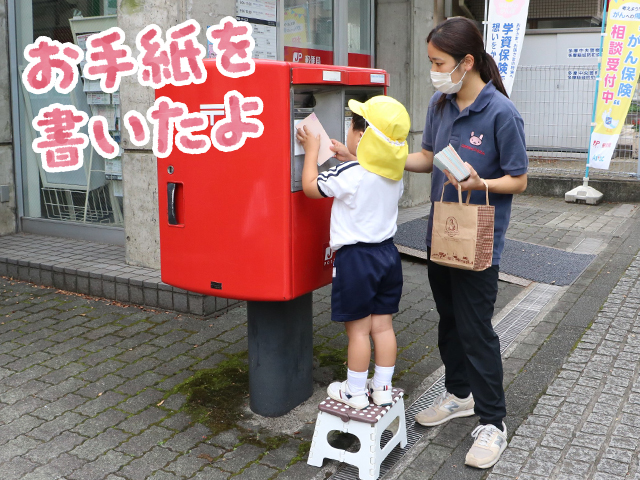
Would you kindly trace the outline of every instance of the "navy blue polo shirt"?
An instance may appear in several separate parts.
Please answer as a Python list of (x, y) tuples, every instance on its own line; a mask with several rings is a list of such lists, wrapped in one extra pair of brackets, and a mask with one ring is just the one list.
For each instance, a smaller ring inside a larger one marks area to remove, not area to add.
[[(462, 159), (472, 165), (482, 179), (496, 179), (505, 175), (518, 176), (526, 173), (528, 169), (528, 160), (525, 143), (524, 123), (519, 113), (511, 101), (500, 93), (490, 81), (483, 89), (472, 105), (460, 112), (455, 100), (456, 94), (446, 95), (446, 100), (441, 113), (436, 106), (436, 102), (444, 94), (437, 92), (431, 99), (426, 119), (422, 142), (422, 149), (437, 153), (446, 147), (450, 143), (456, 150)], [(504, 244), (505, 234), (509, 224), (513, 194), (489, 193), (489, 203), (495, 207), (495, 219), (493, 265), (499, 264)], [(434, 165), (432, 176), (431, 201), (440, 201), (443, 185), (447, 180), (445, 174)], [(449, 185), (445, 188), (444, 201), (458, 201), (457, 190)], [(473, 191), (470, 202), (476, 204), (484, 204), (486, 200), (484, 191)], [(431, 246), (433, 207), (432, 203), (426, 239), (427, 245)], [(463, 192), (463, 202), (467, 193)]]

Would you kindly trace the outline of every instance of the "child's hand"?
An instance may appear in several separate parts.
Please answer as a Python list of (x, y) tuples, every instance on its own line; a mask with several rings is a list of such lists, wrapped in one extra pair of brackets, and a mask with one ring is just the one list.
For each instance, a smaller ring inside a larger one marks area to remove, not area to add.
[(331, 139), (332, 145), (330, 148), (337, 155), (335, 155), (338, 160), (343, 162), (346, 161), (355, 161), (356, 157), (350, 153), (348, 149), (345, 145), (334, 139)]
[(297, 128), (296, 138), (304, 148), (305, 153), (310, 152), (318, 152), (320, 148), (320, 135), (315, 136), (310, 133), (306, 125), (303, 129)]

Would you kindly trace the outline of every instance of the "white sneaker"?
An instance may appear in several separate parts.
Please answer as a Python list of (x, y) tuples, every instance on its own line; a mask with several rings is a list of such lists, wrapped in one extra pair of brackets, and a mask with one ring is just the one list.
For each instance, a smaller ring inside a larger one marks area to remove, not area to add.
[(366, 389), (368, 393), (371, 397), (374, 403), (379, 406), (389, 406), (393, 404), (392, 391), (392, 385), (386, 385), (382, 387), (375, 387), (373, 382), (373, 378), (367, 380), (366, 385)]
[(327, 393), (332, 399), (345, 404), (355, 409), (360, 410), (369, 406), (368, 396), (366, 390), (360, 394), (354, 394), (350, 391), (346, 380), (343, 382), (332, 382), (327, 389)]
[(415, 417), (416, 422), (424, 426), (437, 426), (453, 418), (464, 417), (474, 415), (474, 408), (475, 404), (471, 393), (466, 399), (461, 399), (450, 393), (445, 390), (442, 394), (435, 399), (430, 407), (418, 413)]
[(471, 433), (475, 439), (474, 444), (466, 455), (465, 464), (472, 467), (484, 469), (491, 467), (496, 463), (507, 446), (507, 429), (503, 421), (503, 432), (493, 425), (480, 425)]

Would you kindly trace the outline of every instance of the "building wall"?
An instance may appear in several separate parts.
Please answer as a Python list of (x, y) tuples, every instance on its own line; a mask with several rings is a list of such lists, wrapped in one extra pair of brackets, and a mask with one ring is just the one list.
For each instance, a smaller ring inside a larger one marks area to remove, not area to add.
[[(148, 145), (144, 147), (137, 147), (131, 143), (127, 133), (123, 130), (123, 147), (125, 151), (123, 156), (124, 212), (127, 263), (155, 268), (160, 268), (159, 230), (158, 219), (156, 160)], [(190, 0), (186, 2), (171, 0), (118, 0), (118, 26), (124, 30), (127, 44), (136, 52), (135, 39), (138, 32), (151, 23), (158, 25), (165, 32), (169, 28), (188, 19), (194, 19), (201, 25), (200, 43), (206, 46), (205, 30), (207, 26), (218, 23), (224, 16), (235, 15), (235, 0)], [(123, 77), (121, 88), (121, 106), (123, 114), (130, 110), (135, 110), (145, 115), (147, 110), (154, 102), (155, 94), (153, 89), (139, 85), (136, 76)]]
[[(601, 17), (603, 5), (602, 0), (530, 0), (528, 14), (529, 18), (561, 18), (584, 17)], [(484, 19), (485, 5), (485, 0), (464, 0), (464, 4), (477, 21), (481, 21)], [(459, 0), (453, 0), (454, 4)]]
[(568, 56), (568, 48), (600, 48), (601, 31), (600, 27), (578, 33), (557, 31), (543, 34), (531, 33), (525, 35), (519, 63), (520, 66), (531, 66), (558, 65), (577, 66), (593, 65), (597, 66), (599, 57), (589, 57), (581, 58)]
[[(421, 0), (377, 0), (376, 5), (376, 66), (387, 70), (390, 75), (390, 86), (388, 93), (406, 106), (411, 118), (411, 130), (408, 140), (410, 152), (421, 151), (421, 140), (429, 101), (434, 92), (430, 79), (430, 63), (428, 59), (426, 39), (434, 24), (434, 2)], [(430, 190), (430, 175), (404, 172), (405, 192), (400, 202), (400, 206), (414, 206), (428, 201)]]
[(16, 229), (16, 202), (12, 139), (11, 122), (11, 110), (9, 76), (9, 70), (7, 12), (5, 2), (1, 0), (0, 5), (0, 65), (6, 66), (0, 70), (0, 112), (5, 112), (0, 117), (0, 185), (8, 185), (10, 190), (10, 201), (0, 203), (0, 235), (15, 233)]
[(578, 17), (601, 17), (603, 5), (602, 0), (564, 0), (560, 2), (556, 0), (531, 0), (529, 10), (529, 18), (555, 18)]
[[(525, 37), (511, 98), (524, 120), (527, 147), (548, 158), (586, 158), (586, 150), (589, 144), (593, 102), (596, 84), (592, 75), (597, 75), (599, 56), (569, 57), (568, 50), (583, 48), (599, 49), (601, 38), (599, 27), (580, 33), (556, 31), (552, 33), (528, 33)], [(578, 78), (573, 78), (568, 74), (572, 71), (578, 71)]]
[[(412, 129), (408, 140), (412, 151), (419, 151), (421, 138), (428, 102), (433, 92), (429, 78), (429, 66), (425, 41), (433, 23), (433, 2), (420, 0), (379, 0), (376, 7), (377, 29), (377, 41), (376, 50), (378, 67), (387, 69), (391, 75), (391, 88), (389, 93), (407, 106), (412, 119)], [(129, 140), (127, 133), (123, 131), (124, 213), (127, 263), (157, 268), (160, 266), (156, 160), (148, 147), (135, 147)], [(200, 42), (206, 46), (205, 30), (207, 26), (218, 23), (224, 16), (235, 15), (235, 0), (191, 0), (187, 2), (177, 2), (170, 0), (119, 0), (118, 26), (125, 31), (127, 44), (135, 51), (135, 35), (149, 23), (155, 23), (164, 30), (187, 19), (195, 19), (202, 27)], [(133, 108), (143, 114), (154, 102), (154, 90), (138, 85), (135, 77), (124, 77), (121, 88), (121, 105), (123, 114)], [(430, 175), (421, 174), (407, 174), (405, 176), (405, 194), (400, 202), (404, 206), (416, 205), (429, 200)]]

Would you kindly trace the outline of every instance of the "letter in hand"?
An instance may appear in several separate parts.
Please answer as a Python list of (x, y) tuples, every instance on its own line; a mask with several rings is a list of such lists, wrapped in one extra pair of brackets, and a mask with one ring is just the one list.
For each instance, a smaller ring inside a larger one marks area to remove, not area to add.
[(350, 161), (356, 161), (356, 156), (350, 153), (347, 146), (338, 141), (334, 139), (331, 139), (331, 144), (330, 149), (335, 153), (335, 157), (341, 162)]
[(297, 129), (296, 138), (300, 143), (304, 149), (306, 153), (313, 152), (317, 153), (320, 148), (320, 135), (314, 136), (308, 129), (306, 125), (302, 129), (300, 128)]
[(318, 152), (320, 149), (320, 135), (312, 135), (306, 125), (302, 128), (297, 128), (296, 138), (300, 143), (304, 149), (305, 153), (310, 152)]

